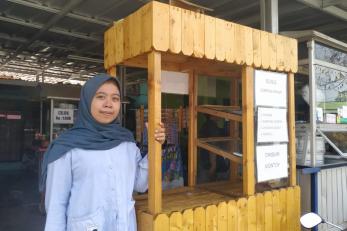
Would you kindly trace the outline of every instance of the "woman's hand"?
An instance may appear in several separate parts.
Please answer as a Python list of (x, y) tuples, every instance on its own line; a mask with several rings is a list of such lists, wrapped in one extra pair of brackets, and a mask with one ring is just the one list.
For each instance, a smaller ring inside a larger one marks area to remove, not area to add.
[(165, 127), (163, 123), (160, 123), (158, 128), (155, 129), (155, 136), (156, 142), (157, 140), (160, 144), (164, 144), (166, 138), (165, 131), (166, 131)]
[[(159, 123), (159, 127), (155, 129), (155, 135), (154, 133), (155, 139), (155, 140), (159, 142), (160, 144), (164, 144), (166, 138), (164, 137), (166, 137), (165, 132), (166, 131), (165, 127), (163, 123)], [(145, 124), (147, 128), (148, 130), (148, 123)]]

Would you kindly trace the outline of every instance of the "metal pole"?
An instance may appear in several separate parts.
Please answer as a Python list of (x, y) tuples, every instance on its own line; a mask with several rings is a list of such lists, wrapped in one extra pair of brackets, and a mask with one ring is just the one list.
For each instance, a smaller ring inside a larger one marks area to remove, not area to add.
[(343, 228), (332, 223), (324, 220), (324, 223), (328, 224), (334, 227), (339, 229), (340, 230), (345, 230)]
[(273, 33), (278, 34), (279, 29), (278, 28), (278, 0), (260, 0), (260, 16), (261, 30), (267, 31)]
[(314, 48), (315, 44), (314, 40), (309, 40), (311, 41), (307, 42), (309, 63), (309, 90), (310, 112), (310, 148), (311, 166), (315, 167), (316, 165), (316, 125), (316, 87), (314, 63), (314, 58), (315, 50)]
[(50, 116), (51, 114), (50, 119), (50, 141), (51, 143), (53, 139), (52, 135), (53, 137), (53, 118), (54, 114), (53, 116), (54, 104), (54, 99), (51, 99), (50, 101), (51, 105), (51, 109)]
[(43, 105), (42, 98), (40, 98), (40, 134), (43, 134)]

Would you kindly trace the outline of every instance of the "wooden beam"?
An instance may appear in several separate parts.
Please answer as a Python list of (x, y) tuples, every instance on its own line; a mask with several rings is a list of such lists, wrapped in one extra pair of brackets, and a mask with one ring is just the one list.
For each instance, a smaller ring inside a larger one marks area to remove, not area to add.
[(242, 116), (226, 112), (225, 112), (214, 110), (205, 106), (198, 106), (197, 108), (197, 112), (203, 113), (218, 117), (241, 122), (242, 120)]
[(213, 146), (208, 144), (208, 143), (203, 142), (198, 139), (197, 140), (197, 146), (201, 148), (205, 149), (217, 155), (221, 156), (237, 163), (242, 163), (242, 158), (233, 154), (214, 147)]
[[(230, 84), (230, 104), (233, 105), (238, 105), (239, 103), (239, 97), (238, 80), (236, 79), (231, 79)], [(238, 169), (239, 165), (237, 163), (230, 161), (230, 167), (229, 171), (230, 173), (229, 180), (234, 183), (234, 182), (238, 181)], [(238, 139), (239, 137), (239, 123), (235, 121), (230, 121), (229, 134), (229, 136), (235, 139)]]
[(192, 71), (190, 71), (189, 74), (189, 93), (190, 91), (189, 98), (189, 124), (188, 129), (189, 127), (188, 138), (188, 185), (193, 187), (196, 183), (197, 165), (197, 147), (196, 143), (197, 133), (197, 114), (196, 110), (197, 102), (197, 78), (196, 74)]
[(232, 137), (209, 137), (207, 138), (199, 138), (200, 141), (204, 142), (208, 142), (223, 141), (240, 141), (240, 139)]
[(148, 192), (149, 196), (148, 201), (148, 206), (149, 212), (153, 215), (157, 214), (161, 212), (162, 206), (162, 187), (161, 150), (161, 144), (155, 140), (154, 136), (155, 130), (159, 125), (161, 121), (161, 53), (159, 52), (153, 51), (148, 54), (148, 141), (149, 175), (149, 188)]
[(243, 113), (242, 118), (242, 143), (243, 163), (243, 193), (248, 196), (254, 195), (255, 191), (255, 185), (254, 164), (255, 166), (254, 157), (254, 68), (247, 66), (243, 66), (242, 71), (242, 109)]
[(143, 141), (143, 136), (142, 138), (143, 134), (145, 125), (144, 114), (144, 105), (141, 105), (140, 108), (140, 129), (141, 133), (140, 138), (141, 136), (141, 141)]
[(290, 181), (290, 186), (295, 186), (296, 184), (296, 155), (295, 134), (295, 104), (294, 83), (294, 75), (293, 73), (289, 73), (287, 79), (288, 77), (288, 118), (289, 140), (289, 161), (290, 167), (289, 172), (290, 176), (289, 183)]

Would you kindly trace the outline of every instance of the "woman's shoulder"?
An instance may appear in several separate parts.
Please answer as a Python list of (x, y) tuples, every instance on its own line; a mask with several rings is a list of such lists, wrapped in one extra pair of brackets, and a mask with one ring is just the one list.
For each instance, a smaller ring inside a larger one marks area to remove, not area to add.
[(74, 148), (70, 150), (66, 153), (66, 155), (70, 155), (75, 153), (90, 152), (105, 152), (105, 151), (118, 149), (137, 150), (138, 148), (136, 144), (137, 143), (131, 142), (125, 141), (127, 142), (123, 142), (116, 146), (109, 149), (98, 150), (94, 150), (78, 148)]
[(127, 141), (123, 142), (119, 145), (122, 146), (128, 149), (135, 149), (133, 150), (137, 149), (138, 149), (138, 148), (135, 142), (132, 142)]

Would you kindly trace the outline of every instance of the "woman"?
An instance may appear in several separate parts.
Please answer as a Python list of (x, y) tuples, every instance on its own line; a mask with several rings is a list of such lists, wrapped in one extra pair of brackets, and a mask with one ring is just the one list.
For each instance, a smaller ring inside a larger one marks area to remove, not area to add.
[[(143, 192), (147, 190), (148, 166), (147, 156), (142, 158), (139, 150), (135, 144), (132, 133), (120, 125), (117, 119), (120, 108), (121, 97), (119, 84), (117, 80), (105, 74), (100, 74), (87, 81), (83, 87), (81, 93), (78, 116), (75, 126), (70, 130), (64, 133), (54, 141), (45, 155), (43, 173), (46, 180), (46, 210), (47, 214), (45, 231), (116, 231), (136, 230), (136, 220), (132, 196), (133, 190)], [(161, 123), (156, 130), (155, 139), (162, 144), (165, 140), (165, 129)]]

